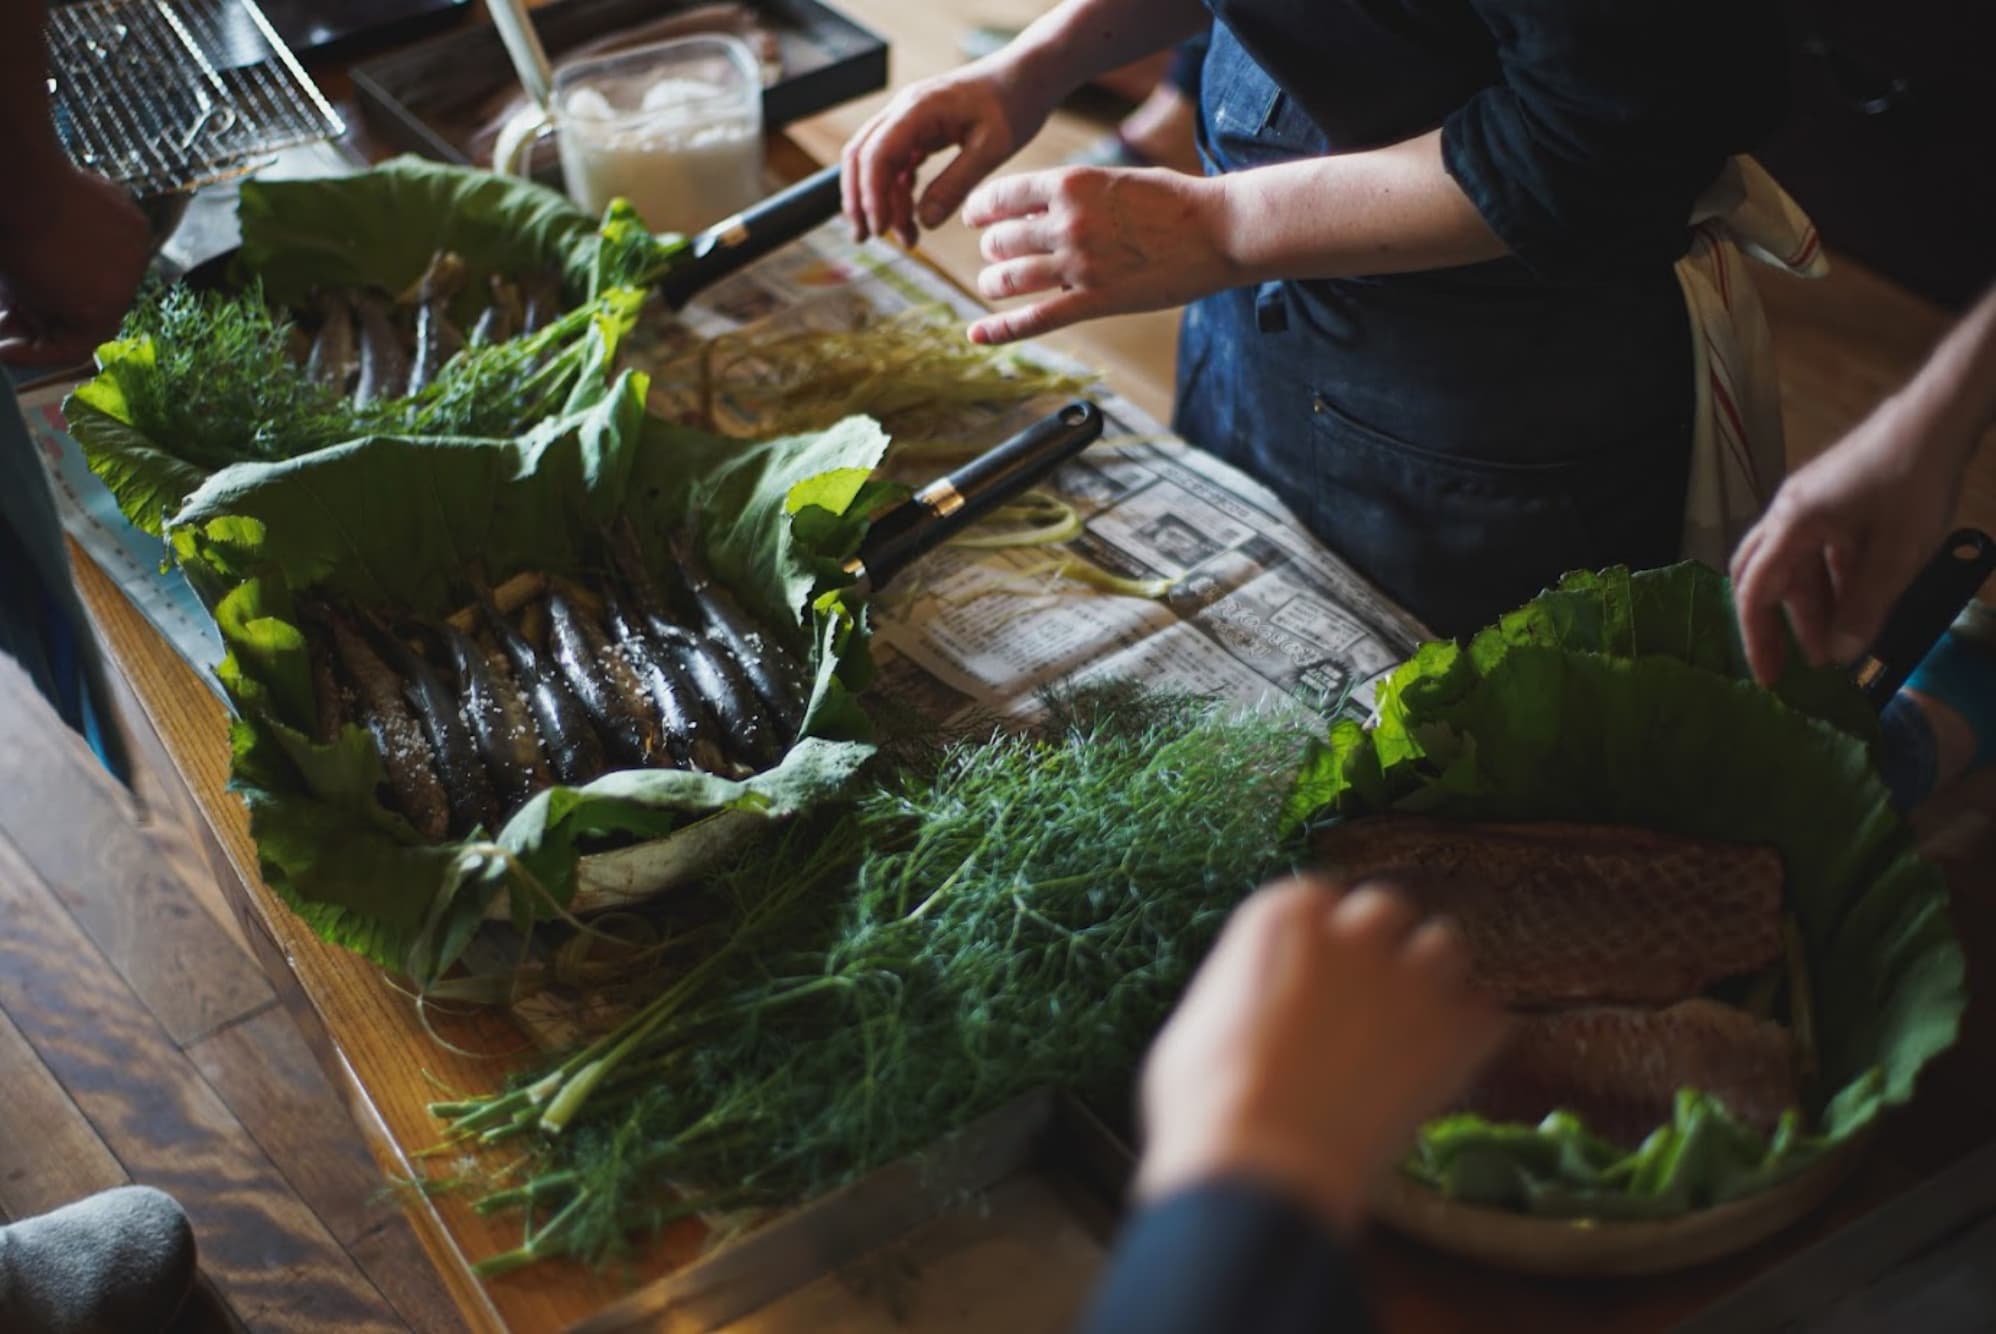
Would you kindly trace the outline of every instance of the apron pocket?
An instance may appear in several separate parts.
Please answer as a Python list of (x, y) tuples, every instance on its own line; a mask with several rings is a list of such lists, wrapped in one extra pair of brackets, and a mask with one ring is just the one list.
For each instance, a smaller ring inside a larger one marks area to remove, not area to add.
[(1451, 636), (1472, 632), (1535, 595), (1570, 570), (1616, 563), (1618, 518), (1600, 491), (1602, 459), (1524, 464), (1476, 460), (1409, 444), (1357, 420), (1317, 394), (1311, 404), (1316, 484), (1310, 522), (1317, 534), (1438, 633)]

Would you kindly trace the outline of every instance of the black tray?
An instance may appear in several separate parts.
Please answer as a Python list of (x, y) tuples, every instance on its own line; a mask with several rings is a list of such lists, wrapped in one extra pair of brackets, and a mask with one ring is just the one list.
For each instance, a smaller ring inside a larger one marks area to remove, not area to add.
[(432, 35), (455, 24), (471, 11), (471, 0), (344, 0), (329, 4), (322, 0), (260, 0), (260, 9), (295, 55), (309, 62), (350, 59), (365, 51), (382, 49)]
[[(482, 23), (355, 65), (351, 72), (355, 93), (371, 129), (391, 146), (459, 165), (475, 165), (450, 137), (450, 122), (463, 120), (465, 111), (515, 83), (515, 75), (495, 28)], [(886, 86), (888, 45), (878, 35), (816, 0), (746, 0), (776, 36), (784, 76), (764, 90), (764, 125), (777, 128)], [(551, 59), (600, 35), (700, 5), (697, 0), (560, 0), (533, 9), (533, 22)]]

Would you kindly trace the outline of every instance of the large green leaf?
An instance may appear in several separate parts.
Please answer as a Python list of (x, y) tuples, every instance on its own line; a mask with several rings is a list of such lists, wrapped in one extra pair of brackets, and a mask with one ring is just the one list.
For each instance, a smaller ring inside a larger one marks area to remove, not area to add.
[[(267, 879), (327, 936), (424, 981), (446, 965), (503, 879), (481, 874), (486, 858), (505, 860), (561, 904), (573, 893), (577, 838), (608, 833), (653, 837), (704, 814), (732, 808), (776, 819), (840, 791), (871, 751), (846, 678), (865, 659), (863, 620), (832, 591), (799, 574), (851, 553), (796, 534), (794, 497), (859, 500), (860, 491), (823, 482), (878, 463), (888, 442), (875, 424), (857, 419), (821, 433), (753, 443), (721, 439), (644, 417), (644, 377), (624, 374), (601, 401), (511, 440), (372, 437), (271, 464), (240, 464), (213, 475), (189, 501), (168, 530), (177, 556), (222, 629), (229, 651), (219, 673), (239, 711), (234, 779), (250, 808)], [(291, 592), (309, 588), (434, 616), (460, 605), (473, 562), (495, 580), (522, 568), (579, 574), (598, 529), (620, 515), (632, 517), (651, 558), (665, 566), (664, 535), (689, 523), (723, 582), (812, 656), (817, 678), (804, 736), (775, 769), (740, 782), (669, 770), (611, 773), (580, 789), (552, 788), (518, 812), (489, 841), (430, 848), (376, 799), (381, 764), (363, 730), (351, 726), (330, 746), (310, 741), (310, 697), (303, 641), (289, 620)], [(826, 526), (854, 541), (856, 524)]]
[(359, 173), (340, 177), (245, 182), (239, 203), (243, 269), (261, 279), (270, 300), (283, 305), (301, 304), (315, 289), (372, 285), (398, 292), (418, 279), (437, 250), (452, 250), (467, 262), (472, 278), (457, 316), (466, 322), (477, 314), (472, 305), (490, 272), (514, 277), (539, 268), (560, 272), (571, 305), (593, 294), (597, 281), (598, 222), (559, 193), (526, 180), (404, 156)]
[[(560, 195), (530, 182), (405, 157), (350, 177), (245, 183), (239, 207), (243, 241), (234, 274), (244, 287), (234, 296), (152, 288), (143, 294), (119, 338), (97, 349), (99, 373), (66, 404), (71, 430), (130, 521), (155, 535), (205, 475), (230, 464), (295, 456), (342, 441), (384, 432), (506, 434), (555, 411), (583, 406), (569, 395), (601, 393), (623, 336), (635, 325), (646, 285), (685, 248), (679, 237), (652, 237), (620, 206), (598, 224)], [(488, 299), (486, 275), (560, 274), (570, 314), (536, 336), (473, 351), (450, 362), (423, 393), (358, 409), (308, 379), (288, 348), (282, 310), (301, 308), (318, 290), (365, 286), (401, 292), (447, 247), (464, 259), (470, 275), (452, 313), (468, 329)]]
[(121, 512), (134, 526), (155, 537), (163, 534), (165, 522), (208, 475), (206, 470), (155, 446), (143, 433), (78, 397), (72, 397), (64, 406), (65, 426), (82, 449), (89, 468), (107, 487)]
[[(271, 301), (295, 305), (317, 288), (370, 284), (398, 291), (419, 277), (437, 250), (451, 249), (467, 262), (472, 276), (467, 293), (482, 290), (487, 273), (515, 276), (539, 267), (559, 272), (570, 305), (616, 287), (646, 287), (658, 279), (687, 247), (684, 237), (649, 233), (625, 201), (615, 201), (599, 223), (558, 192), (519, 178), (404, 155), (357, 174), (331, 178), (246, 182), (241, 191), (242, 265), (263, 282)], [(454, 313), (466, 321), (476, 314), (469, 294)]]
[(1556, 819), (1617, 823), (1777, 847), (1786, 863), (1788, 900), (1810, 959), (1821, 1074), (1805, 1120), (1766, 1138), (1731, 1120), (1713, 1099), (1687, 1089), (1673, 1119), (1632, 1154), (1602, 1143), (1564, 1113), (1534, 1127), (1492, 1125), (1472, 1116), (1452, 1117), (1427, 1128), (1408, 1170), (1461, 1199), (1558, 1215), (1653, 1218), (1736, 1197), (1773, 1183), (1871, 1124), (1885, 1107), (1909, 1099), (1922, 1066), (1954, 1041), (1965, 999), (1963, 965), (1938, 872), (1919, 859), (1874, 767), (1868, 743), (1877, 729), (1856, 690), (1834, 673), (1799, 673), (1769, 692), (1747, 681), (1726, 583), (1711, 571), (1687, 564), (1662, 571), (1575, 576), (1462, 646), (1429, 644), (1388, 680), (1371, 730), (1342, 722), (1311, 755), (1292, 800), (1291, 815), (1325, 821), (1402, 808), (1468, 819)]

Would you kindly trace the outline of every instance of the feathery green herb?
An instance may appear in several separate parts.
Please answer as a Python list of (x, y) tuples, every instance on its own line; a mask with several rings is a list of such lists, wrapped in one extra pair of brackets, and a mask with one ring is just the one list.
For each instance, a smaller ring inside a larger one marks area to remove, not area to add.
[[(233, 293), (195, 291), (182, 284), (150, 286), (127, 317), (118, 340), (99, 351), (103, 376), (115, 384), (123, 410), (111, 414), (171, 454), (210, 472), (235, 463), (283, 459), (370, 434), (502, 437), (514, 435), (561, 408), (586, 370), (607, 374), (615, 338), (634, 321), (642, 293), (619, 289), (579, 307), (532, 335), (460, 352), (421, 393), (355, 408), (343, 393), (313, 381), (293, 355), (294, 326), (285, 311), (269, 307), (256, 283)], [(79, 397), (101, 407), (87, 388)], [(603, 337), (588, 336), (604, 325)]]
[(1265, 878), (1293, 864), (1276, 824), (1304, 739), (1296, 724), (1270, 717), (1228, 717), (1207, 703), (1109, 687), (1058, 704), (1047, 727), (1031, 735), (948, 744), (923, 762), (909, 763), (846, 811), (819, 816), (745, 856), (707, 889), (722, 921), (716, 944), (615, 1032), (497, 1096), (435, 1106), (455, 1141), (501, 1143), (520, 1156), (503, 1176), (480, 1179), (483, 1211), (523, 1210), (528, 1233), (521, 1247), (484, 1263), (489, 1274), (560, 1254), (600, 1262), (618, 1253), (628, 1235), (690, 1215), (802, 1201), (927, 1144), (1030, 1089), (1058, 1085), (1112, 1105), (1123, 1101), (1142, 1053), (1229, 910)]
[(122, 390), (132, 424), (191, 463), (212, 471), (239, 461), (278, 458), (345, 437), (356, 417), (342, 393), (309, 379), (291, 355), (292, 322), (266, 306), (257, 286), (236, 294), (200, 293), (178, 283), (150, 285), (126, 318), (118, 341), (99, 356)]

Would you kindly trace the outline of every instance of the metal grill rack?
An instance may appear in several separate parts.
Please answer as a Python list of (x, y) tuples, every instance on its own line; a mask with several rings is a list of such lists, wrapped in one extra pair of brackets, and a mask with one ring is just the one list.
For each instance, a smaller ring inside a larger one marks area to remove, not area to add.
[(113, 179), (141, 196), (167, 195), (243, 175), (281, 149), (339, 136), (345, 127), (253, 0), (86, 0), (50, 9), (48, 33), (51, 102), (59, 136), (73, 161)]

